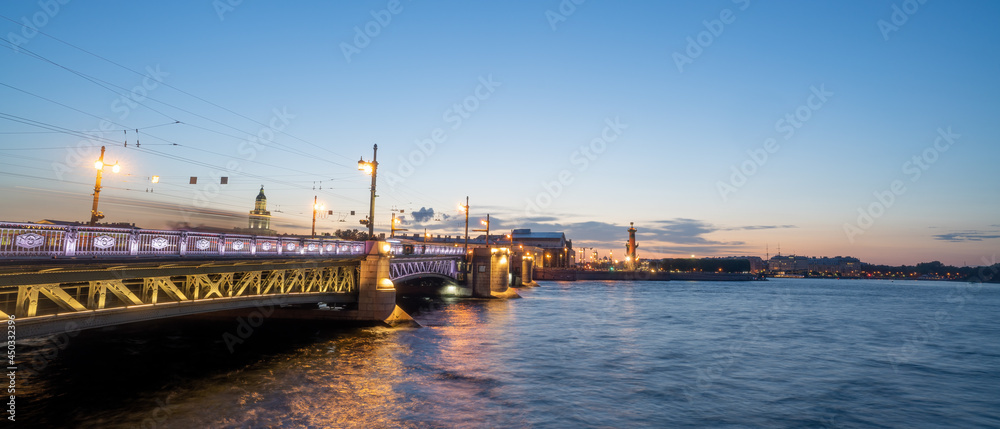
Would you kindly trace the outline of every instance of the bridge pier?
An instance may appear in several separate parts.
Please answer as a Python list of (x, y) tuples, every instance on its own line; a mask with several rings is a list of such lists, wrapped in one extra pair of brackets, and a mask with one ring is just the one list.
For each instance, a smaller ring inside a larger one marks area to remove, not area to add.
[[(366, 255), (360, 262), (358, 284), (358, 294), (357, 309), (333, 312), (322, 311), (322, 318), (326, 319), (354, 321), (359, 322), (383, 322), (391, 316), (396, 306), (396, 291), (390, 275), (390, 246), (387, 242), (375, 241), (367, 241), (365, 245)], [(309, 310), (314, 317), (319, 317), (318, 310)]]
[(471, 267), (472, 273), (468, 278), (469, 284), (473, 297), (486, 298), (493, 297), (495, 293), (502, 294), (507, 292), (509, 286), (510, 260), (510, 250), (505, 248), (476, 248), (473, 252)]
[(369, 241), (366, 244), (367, 256), (361, 261), (360, 270), (357, 320), (370, 321), (385, 321), (392, 313), (396, 306), (395, 300), (396, 294), (395, 288), (390, 278), (390, 246), (387, 242)]

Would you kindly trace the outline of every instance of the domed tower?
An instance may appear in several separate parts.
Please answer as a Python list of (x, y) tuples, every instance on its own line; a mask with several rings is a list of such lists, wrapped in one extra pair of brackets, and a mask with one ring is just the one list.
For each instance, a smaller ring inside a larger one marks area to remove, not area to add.
[(249, 214), (249, 228), (253, 230), (269, 230), (270, 218), (270, 212), (266, 210), (267, 200), (263, 190), (263, 184), (255, 201), (255, 208)]

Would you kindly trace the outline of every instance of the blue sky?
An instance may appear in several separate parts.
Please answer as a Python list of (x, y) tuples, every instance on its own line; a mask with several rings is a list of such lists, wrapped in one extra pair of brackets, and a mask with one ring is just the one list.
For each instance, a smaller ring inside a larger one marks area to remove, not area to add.
[[(380, 167), (376, 229), (387, 230), (391, 209), (402, 209), (411, 230), (456, 235), (462, 228), (455, 206), (469, 195), (474, 219), (492, 214), (495, 229), (565, 230), (578, 247), (597, 247), (602, 255), (623, 248), (628, 222), (637, 223), (641, 256), (765, 255), (765, 250), (819, 256), (852, 255), (877, 264), (938, 260), (956, 265), (990, 263), (1000, 247), (997, 98), (1000, 5), (993, 2), (795, 2), (719, 1), (691, 2), (393, 2), (385, 1), (284, 3), (224, 0), (157, 4), (127, 2), (7, 3), (0, 7), (0, 63), (0, 182), (0, 220), (27, 221), (49, 218), (87, 220), (99, 145), (124, 166), (120, 175), (106, 174), (101, 206), (109, 221), (128, 221), (147, 228), (166, 228), (179, 222), (226, 227), (244, 226), (258, 188), (264, 184), (277, 230), (308, 233), (313, 195), (338, 214), (319, 220), (320, 231), (361, 227), (358, 221), (367, 211), (368, 178), (356, 170), (357, 157), (371, 158), (371, 144), (378, 143)], [(93, 131), (106, 121), (105, 141), (53, 130)], [(418, 223), (410, 213), (423, 208), (438, 214)], [(26, 117), (49, 128), (16, 122)]]

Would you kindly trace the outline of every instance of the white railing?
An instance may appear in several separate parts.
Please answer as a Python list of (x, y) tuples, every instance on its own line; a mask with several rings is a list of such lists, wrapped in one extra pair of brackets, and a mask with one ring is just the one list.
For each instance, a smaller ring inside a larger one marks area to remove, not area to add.
[(391, 247), (390, 254), (399, 256), (414, 255), (431, 255), (442, 256), (463, 255), (463, 247), (452, 245), (426, 244), (418, 242), (412, 243), (393, 243)]
[[(117, 257), (128, 256), (151, 257), (264, 257), (297, 256), (361, 255), (366, 253), (366, 242), (346, 241), (337, 239), (290, 236), (258, 236), (234, 234), (222, 234), (187, 231), (55, 225), (26, 223), (0, 223), (0, 257), (35, 258), (82, 257)], [(407, 244), (397, 242), (392, 244), (390, 253), (394, 255), (463, 255), (463, 248), (452, 245), (425, 244), (421, 243)]]

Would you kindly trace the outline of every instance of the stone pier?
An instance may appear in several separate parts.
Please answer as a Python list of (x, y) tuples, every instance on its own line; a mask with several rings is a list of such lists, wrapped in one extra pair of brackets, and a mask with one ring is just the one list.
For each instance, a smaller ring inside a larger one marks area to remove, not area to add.
[(473, 252), (471, 267), (472, 271), (469, 279), (473, 297), (487, 298), (492, 297), (494, 292), (503, 293), (508, 289), (510, 257), (509, 250), (505, 248), (476, 248)]

